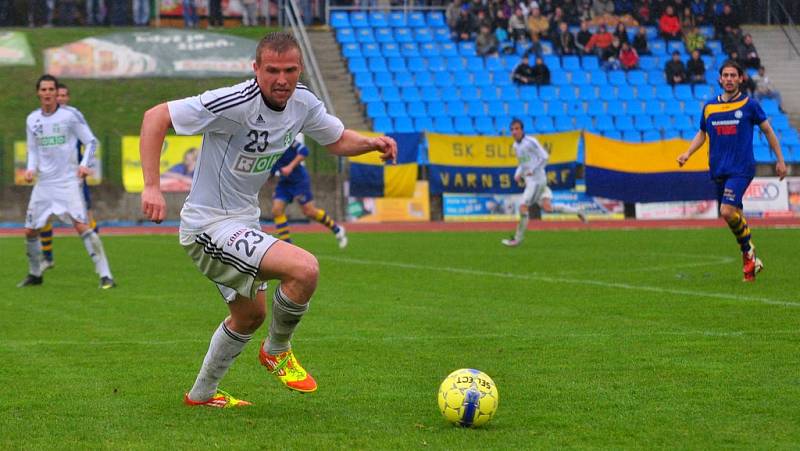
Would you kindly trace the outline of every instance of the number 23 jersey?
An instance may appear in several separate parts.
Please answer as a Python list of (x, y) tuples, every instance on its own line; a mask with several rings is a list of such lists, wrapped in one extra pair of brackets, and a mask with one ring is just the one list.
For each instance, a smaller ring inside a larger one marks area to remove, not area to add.
[(274, 164), (292, 143), (297, 133), (302, 132), (323, 145), (334, 143), (341, 137), (344, 127), (339, 119), (327, 113), (323, 103), (303, 85), (299, 84), (283, 110), (276, 110), (264, 102), (255, 78), (234, 86), (208, 91), (198, 96), (167, 102), (173, 127), (178, 135), (192, 135), (202, 133), (203, 139), (199, 158), (194, 172), (192, 186), (181, 213), (181, 230), (188, 232), (198, 232), (219, 221), (236, 217), (244, 221), (257, 223), (260, 216), (258, 197), (259, 190), (267, 180)]

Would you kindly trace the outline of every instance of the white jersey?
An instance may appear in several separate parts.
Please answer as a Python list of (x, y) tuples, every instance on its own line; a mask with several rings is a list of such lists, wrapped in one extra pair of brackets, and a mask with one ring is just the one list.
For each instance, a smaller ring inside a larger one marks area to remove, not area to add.
[(546, 183), (546, 174), (545, 169), (549, 156), (547, 152), (535, 138), (531, 136), (524, 136), (520, 142), (514, 141), (513, 146), (519, 163), (514, 176), (531, 177), (536, 183)]
[(337, 118), (328, 114), (322, 102), (304, 86), (299, 84), (282, 111), (274, 110), (264, 102), (255, 78), (234, 86), (208, 91), (198, 96), (167, 102), (173, 127), (178, 135), (203, 134), (202, 146), (193, 177), (192, 187), (181, 213), (181, 230), (187, 234), (198, 233), (216, 222), (233, 217), (246, 221), (257, 223), (260, 216), (258, 193), (270, 175), (272, 167), (301, 131), (324, 146), (338, 141), (344, 130), (342, 122)]
[[(75, 108), (68, 106), (59, 106), (54, 112), (48, 115), (38, 109), (28, 115), (26, 120), (27, 150), (28, 156), (27, 169), (38, 171), (37, 184), (47, 186), (61, 186), (79, 183), (78, 170), (78, 165), (89, 167), (89, 162), (92, 161), (97, 141), (81, 113)], [(78, 162), (77, 149), (79, 139), (86, 146), (82, 161)]]

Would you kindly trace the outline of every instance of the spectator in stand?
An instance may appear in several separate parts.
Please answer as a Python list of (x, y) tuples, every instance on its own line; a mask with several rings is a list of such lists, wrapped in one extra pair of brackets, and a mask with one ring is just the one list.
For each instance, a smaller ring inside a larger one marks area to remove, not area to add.
[(475, 26), (478, 34), (482, 26), (487, 26), (491, 31), (493, 28), (493, 21), (486, 13), (485, 9), (478, 9), (475, 13)]
[(506, 36), (508, 36), (509, 20), (508, 16), (503, 8), (498, 8), (495, 12), (494, 17), (494, 21), (493, 25), (495, 30), (502, 29), (506, 32)]
[(577, 0), (562, 0), (561, 8), (562, 8), (565, 20), (568, 24), (577, 23), (578, 21), (578, 9)]
[(453, 30), (452, 36), (455, 41), (468, 41), (474, 39), (475, 21), (467, 6), (466, 5), (460, 10), (459, 17)]
[(482, 25), (475, 42), (476, 48), (476, 53), (481, 56), (496, 55), (499, 48), (499, 42), (497, 38), (487, 25)]
[(512, 39), (518, 42), (525, 42), (530, 34), (521, 8), (516, 8), (513, 16), (509, 20), (509, 31)]
[(710, 49), (706, 45), (706, 39), (696, 26), (687, 31), (684, 35), (684, 44), (687, 51), (691, 53), (696, 50), (700, 52), (700, 54), (706, 55), (710, 55), (711, 53)]
[(243, 22), (242, 22), (244, 26), (258, 26), (258, 16), (257, 12), (258, 0), (241, 0), (243, 8)]
[(460, 12), (462, 8), (462, 4), (461, 0), (453, 0), (447, 7), (445, 11), (445, 15), (447, 26), (453, 31), (460, 16)]
[(691, 8), (691, 13), (695, 18), (696, 24), (703, 24), (707, 23), (707, 4), (706, 0), (690, 0), (689, 5), (690, 10)]
[(536, 4), (539, 8), (542, 15), (549, 18), (553, 15), (557, 7), (552, 0), (532, 0), (530, 5)]
[(605, 49), (600, 57), (602, 61), (601, 64), (603, 69), (607, 71), (616, 70), (620, 70), (621, 66), (618, 58), (620, 52), (622, 48), (619, 39), (613, 36), (612, 40), (612, 44)]
[(541, 8), (533, 7), (527, 21), (528, 26), (528, 30), (532, 40), (534, 35), (541, 37), (543, 36), (547, 36), (549, 29), (549, 22), (547, 18), (541, 14)]
[(577, 55), (577, 49), (574, 36), (569, 30), (567, 22), (561, 21), (558, 26), (558, 32), (553, 42), (556, 53), (561, 56), (568, 55)]
[(651, 12), (649, 0), (640, 0), (638, 4), (635, 8), (633, 16), (640, 26), (643, 26), (650, 23)]
[(753, 76), (752, 79), (755, 84), (754, 95), (755, 98), (760, 101), (765, 98), (777, 100), (779, 106), (782, 105), (782, 98), (780, 93), (774, 86), (765, 73), (765, 66), (759, 66), (758, 70), (758, 74)]
[(146, 26), (149, 24), (150, 16), (150, 0), (133, 0), (132, 5), (133, 16), (134, 24), (137, 26)]
[(642, 24), (638, 29), (634, 37), (633, 43), (633, 47), (639, 55), (651, 55), (652, 53), (649, 47), (649, 43), (647, 37), (647, 32), (646, 28)]
[(597, 24), (601, 21), (607, 23), (613, 18), (614, 12), (614, 0), (593, 0), (591, 10), (592, 18)]
[(618, 58), (622, 69), (628, 71), (628, 70), (637, 69), (639, 66), (639, 57), (637, 51), (626, 42), (622, 44)]
[(626, 43), (630, 44), (627, 28), (623, 22), (619, 22), (615, 29), (614, 36), (618, 38), (621, 44), (625, 44)]
[(605, 25), (600, 25), (598, 28), (597, 33), (593, 34), (585, 47), (586, 53), (594, 52), (597, 56), (602, 58), (604, 56), (604, 52), (611, 46), (613, 39), (612, 34), (608, 32)]
[(699, 50), (696, 49), (692, 51), (691, 56), (686, 65), (689, 82), (693, 84), (702, 84), (706, 83), (706, 67)]
[(665, 68), (665, 76), (668, 84), (674, 86), (677, 84), (683, 84), (688, 82), (686, 68), (680, 58), (680, 53), (677, 51), (673, 51), (671, 60), (666, 63)]
[(744, 71), (742, 84), (740, 85), (742, 92), (747, 94), (749, 96), (754, 96), (756, 88), (756, 84), (752, 77), (748, 75), (747, 71)]
[(727, 28), (736, 29), (740, 27), (740, 23), (733, 10), (730, 4), (724, 3), (722, 14), (721, 14), (716, 17), (714, 22), (715, 32), (715, 37), (720, 40), (726, 34)]
[(650, 17), (651, 21), (647, 23), (656, 25), (658, 20), (665, 12), (668, 5), (669, 7), (672, 3), (671, 0), (651, 0), (649, 4), (650, 13)]
[(540, 56), (545, 52), (540, 41), (540, 36), (537, 34), (532, 34), (531, 38), (531, 42), (529, 48), (527, 49), (527, 53), (532, 54), (536, 56)]
[(131, 22), (129, 15), (128, 16), (127, 0), (109, 0), (109, 22), (111, 26), (128, 26)]
[[(76, 25), (78, 18), (78, 0), (60, 0), (59, 19), (59, 24), (63, 26), (71, 26)], [(0, 0), (0, 4), (4, 1)]]
[(585, 20), (580, 23), (580, 29), (577, 34), (575, 39), (575, 43), (579, 53), (583, 55), (589, 54), (590, 52), (586, 47), (592, 38), (592, 34), (589, 30), (589, 22)]
[[(515, 50), (514, 42), (510, 40), (507, 29), (499, 26), (495, 28), (494, 34), (496, 39), (497, 39), (499, 52), (506, 54), (513, 54)], [(503, 14), (501, 10), (497, 14)]]
[(740, 44), (742, 40), (741, 33), (741, 29), (735, 28), (727, 27), (725, 32), (722, 37), (721, 42), (722, 48), (725, 54), (729, 55), (734, 52), (738, 52)]
[(734, 51), (730, 53), (729, 58), (730, 60), (735, 62), (740, 66), (744, 67), (744, 62), (737, 51)]
[(562, 8), (560, 7), (556, 7), (555, 10), (549, 19), (549, 26), (550, 34), (549, 39), (554, 42), (559, 33), (559, 24), (562, 22), (566, 22), (566, 17)]
[(197, 13), (197, 9), (195, 4), (195, 0), (182, 0), (182, 4), (184, 23), (184, 28), (197, 28), (199, 21)]
[(614, 5), (615, 3), (614, 14), (618, 16), (623, 16), (628, 15), (633, 16), (635, 11), (634, 4), (633, 0), (615, 0)]
[(534, 76), (533, 67), (529, 63), (529, 59), (527, 54), (522, 56), (522, 57), (518, 65), (514, 69), (512, 73), (512, 81), (518, 84), (525, 85), (530, 85), (534, 84)]
[(222, 11), (222, 6), (221, 4), (222, 0), (208, 0), (208, 28), (212, 29), (216, 27), (224, 27), (224, 21)]
[(739, 49), (739, 53), (745, 68), (751, 68), (756, 69), (762, 66), (761, 64), (759, 56), (753, 42), (752, 36), (748, 32), (744, 37), (741, 45)]
[(549, 85), (551, 81), (551, 75), (549, 69), (543, 61), (542, 56), (536, 56), (535, 64), (532, 68), (532, 76), (533, 84), (540, 86), (545, 85)]
[(691, 7), (687, 6), (683, 8), (680, 19), (681, 21), (681, 27), (683, 31), (688, 30), (693, 28), (697, 26), (697, 21), (691, 12)]
[(659, 18), (659, 31), (662, 38), (666, 40), (680, 40), (682, 36), (681, 31), (681, 24), (679, 18), (675, 15), (672, 5), (666, 7), (665, 13)]

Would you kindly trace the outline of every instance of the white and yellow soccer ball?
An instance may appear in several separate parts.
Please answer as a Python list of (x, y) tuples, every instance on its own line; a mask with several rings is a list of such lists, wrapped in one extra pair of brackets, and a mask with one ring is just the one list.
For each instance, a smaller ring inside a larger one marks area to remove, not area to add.
[(487, 374), (475, 369), (459, 369), (448, 375), (440, 386), (437, 398), (439, 407), (442, 414), (448, 422), (464, 427), (478, 427), (487, 423), (493, 416), (497, 410), (499, 399), (497, 388), (493, 380)]

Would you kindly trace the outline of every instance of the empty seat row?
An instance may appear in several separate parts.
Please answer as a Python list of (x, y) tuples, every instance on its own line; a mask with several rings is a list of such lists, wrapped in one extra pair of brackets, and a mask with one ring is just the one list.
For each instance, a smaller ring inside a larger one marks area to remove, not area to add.
[[(374, 30), (366, 28), (358, 29), (343, 28), (336, 31), (336, 39), (341, 44), (357, 42), (362, 43), (432, 43), (436, 42), (445, 43), (451, 42), (450, 33), (449, 29), (445, 28), (421, 28), (417, 29), (401, 28), (394, 29), (384, 28)], [(463, 44), (473, 44), (465, 46), (474, 49), (474, 43), (468, 42)]]
[(392, 27), (396, 28), (407, 27), (413, 28), (432, 27), (441, 27), (446, 26), (445, 18), (443, 13), (439, 11), (428, 12), (427, 14), (422, 12), (395, 12), (387, 13), (378, 11), (368, 13), (362, 12), (332, 12), (330, 20), (330, 25), (334, 28), (343, 28), (347, 27), (362, 28), (370, 27), (377, 28)]

